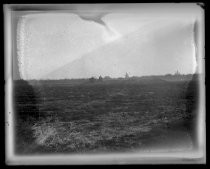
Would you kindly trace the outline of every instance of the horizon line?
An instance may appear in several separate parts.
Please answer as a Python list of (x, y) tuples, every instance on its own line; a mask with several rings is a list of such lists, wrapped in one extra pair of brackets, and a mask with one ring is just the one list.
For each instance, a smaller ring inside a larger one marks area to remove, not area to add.
[(178, 76), (176, 75), (180, 76), (193, 75), (203, 74), (201, 73), (196, 72), (194, 73), (189, 73), (183, 74), (179, 73), (179, 74), (174, 73), (172, 74), (170, 73), (157, 75), (153, 74), (155, 75), (150, 75), (134, 76), (130, 76), (126, 78), (125, 76), (121, 77), (123, 76), (119, 77), (112, 77), (107, 75), (105, 76), (101, 76), (102, 75), (97, 76), (91, 76), (87, 78), (88, 77), (84, 78), (68, 78), (52, 79), (21, 79), (23, 78), (18, 79), (14, 79), (12, 80), (17, 80), (32, 81), (48, 81), (46, 80), (50, 81), (63, 80), (87, 80), (92, 78), (97, 79), (99, 79), (100, 76), (104, 79), (109, 78), (114, 80), (115, 79), (122, 79), (137, 78), (147, 77), (162, 76)]

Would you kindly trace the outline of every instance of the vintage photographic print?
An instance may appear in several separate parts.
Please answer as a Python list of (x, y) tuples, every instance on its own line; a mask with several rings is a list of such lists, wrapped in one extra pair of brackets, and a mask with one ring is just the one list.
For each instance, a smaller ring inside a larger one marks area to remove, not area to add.
[(189, 3), (162, 3), (154, 4), (150, 3), (126, 4), (58, 4), (4, 5), (5, 75), (5, 119), (6, 165), (20, 165), (49, 164), (53, 165), (90, 164), (201, 164), (206, 163), (205, 79), (204, 26), (204, 11), (203, 4)]

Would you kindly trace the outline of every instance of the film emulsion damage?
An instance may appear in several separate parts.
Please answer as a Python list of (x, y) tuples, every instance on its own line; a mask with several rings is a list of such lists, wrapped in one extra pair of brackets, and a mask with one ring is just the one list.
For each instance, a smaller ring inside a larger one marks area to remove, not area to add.
[(13, 6), (15, 17), (14, 35), (16, 35), (16, 45), (13, 58), (13, 96), (14, 136), (14, 154), (18, 156), (23, 155), (27, 156), (40, 155), (77, 155), (81, 153), (87, 154), (137, 153), (141, 154), (148, 153), (165, 153), (167, 159), (167, 153), (191, 153), (201, 149), (202, 145), (198, 129), (201, 125), (199, 132), (204, 132), (204, 127), (198, 119), (203, 119), (206, 115), (199, 109), (204, 103), (201, 97), (204, 76), (203, 61), (204, 55), (203, 50), (202, 13), (199, 5), (175, 4), (168, 4), (167, 8), (152, 4), (140, 4), (136, 6), (121, 4), (119, 5), (67, 5), (66, 7), (58, 5), (34, 6)]

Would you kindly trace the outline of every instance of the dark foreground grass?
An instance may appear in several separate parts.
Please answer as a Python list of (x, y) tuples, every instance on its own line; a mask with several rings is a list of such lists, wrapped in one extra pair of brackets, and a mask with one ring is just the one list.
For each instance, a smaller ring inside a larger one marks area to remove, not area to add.
[[(188, 116), (186, 108), (188, 101), (186, 97), (186, 93), (188, 88), (188, 81), (179, 81), (169, 82), (157, 79), (142, 82), (140, 81), (121, 81), (93, 83), (84, 83), (73, 85), (58, 83), (39, 83), (33, 86), (33, 93), (36, 97), (36, 102), (32, 104), (36, 105), (37, 113), (36, 118), (24, 119), (17, 115), (16, 122), (16, 152), (20, 154), (51, 153), (68, 153), (101, 152), (120, 152), (140, 150), (150, 150), (156, 148), (164, 147), (173, 149), (182, 148), (188, 149), (192, 148), (192, 142), (187, 129), (183, 124), (185, 117)], [(16, 101), (17, 107), (27, 107), (29, 104), (24, 100), (27, 89), (25, 85), (17, 85), (16, 89), (18, 94)], [(30, 114), (30, 109), (25, 109), (22, 112), (27, 118)]]

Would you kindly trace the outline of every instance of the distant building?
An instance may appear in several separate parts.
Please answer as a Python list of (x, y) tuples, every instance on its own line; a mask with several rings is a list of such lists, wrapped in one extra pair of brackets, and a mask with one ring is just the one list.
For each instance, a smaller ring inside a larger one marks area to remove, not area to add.
[(177, 70), (174, 75), (181, 75), (179, 71)]
[(92, 77), (90, 78), (89, 79), (90, 82), (95, 82), (96, 80), (96, 78)]

